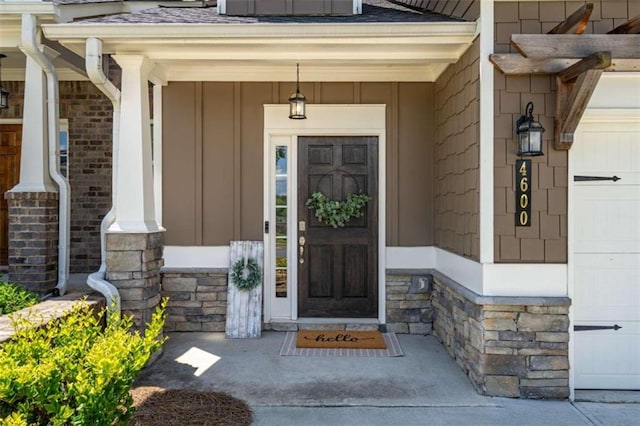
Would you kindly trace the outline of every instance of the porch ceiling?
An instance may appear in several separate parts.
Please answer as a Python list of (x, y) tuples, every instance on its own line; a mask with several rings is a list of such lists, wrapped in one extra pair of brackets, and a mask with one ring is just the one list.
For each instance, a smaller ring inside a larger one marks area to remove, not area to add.
[(448, 65), (457, 61), (468, 48), (476, 36), (476, 22), (425, 22), (421, 23), (327, 24), (310, 23), (302, 24), (179, 24), (85, 23), (43, 25), (45, 37), (59, 42), (78, 55), (84, 56), (86, 38), (94, 37), (102, 39), (104, 53), (122, 55), (128, 54), (143, 55), (155, 63), (154, 76), (162, 81), (295, 81), (295, 62), (301, 65), (300, 81), (435, 81)]

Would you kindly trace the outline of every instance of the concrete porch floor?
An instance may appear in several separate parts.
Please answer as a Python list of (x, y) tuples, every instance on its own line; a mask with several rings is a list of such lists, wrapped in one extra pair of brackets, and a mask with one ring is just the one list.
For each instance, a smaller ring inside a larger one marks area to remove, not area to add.
[[(485, 397), (477, 394), (470, 382), (433, 336), (397, 335), (406, 356), (394, 358), (354, 358), (280, 357), (279, 352), (285, 333), (265, 332), (260, 340), (226, 340), (223, 333), (170, 333), (162, 356), (138, 378), (136, 386), (155, 386), (222, 391), (247, 401), (254, 410), (255, 425), (499, 425), (625, 425), (636, 424), (640, 415), (640, 404), (628, 403), (620, 404), (585, 402), (519, 400)], [(186, 353), (199, 355), (199, 360), (189, 364), (175, 361)]]

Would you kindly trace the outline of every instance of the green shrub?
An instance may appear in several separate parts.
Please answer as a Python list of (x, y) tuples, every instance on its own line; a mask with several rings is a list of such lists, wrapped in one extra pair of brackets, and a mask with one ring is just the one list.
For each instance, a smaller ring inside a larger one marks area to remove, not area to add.
[(135, 378), (154, 352), (160, 349), (165, 339), (160, 337), (165, 319), (166, 299), (156, 310), (143, 335), (136, 331), (132, 331), (132, 318), (126, 317), (117, 321), (112, 321), (103, 329), (102, 325), (105, 309), (98, 316), (87, 303), (79, 303), (72, 310), (70, 314), (43, 327), (34, 326), (34, 318), (14, 319), (16, 334), (14, 338), (0, 347), (0, 416), (2, 425), (105, 425), (124, 424), (133, 413), (133, 401), (129, 391)]
[(23, 287), (13, 283), (4, 282), (0, 282), (0, 315), (7, 314), (17, 311), (26, 307), (33, 306), (39, 302), (39, 295), (30, 291)]

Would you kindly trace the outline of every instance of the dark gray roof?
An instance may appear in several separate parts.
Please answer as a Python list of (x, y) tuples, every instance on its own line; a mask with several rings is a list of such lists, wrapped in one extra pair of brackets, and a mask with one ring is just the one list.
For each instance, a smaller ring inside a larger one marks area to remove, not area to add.
[(98, 3), (108, 3), (119, 2), (122, 0), (44, 0), (50, 2), (51, 2), (56, 5), (77, 5), (81, 4)]
[(166, 24), (170, 23), (181, 24), (240, 24), (263, 23), (303, 23), (307, 24), (324, 23), (410, 23), (433, 22), (453, 22), (462, 20), (430, 12), (421, 13), (390, 2), (385, 0), (363, 0), (362, 14), (345, 16), (237, 16), (219, 15), (214, 7), (197, 8), (193, 7), (156, 7), (137, 12), (100, 17), (79, 21), (83, 23), (145, 24)]

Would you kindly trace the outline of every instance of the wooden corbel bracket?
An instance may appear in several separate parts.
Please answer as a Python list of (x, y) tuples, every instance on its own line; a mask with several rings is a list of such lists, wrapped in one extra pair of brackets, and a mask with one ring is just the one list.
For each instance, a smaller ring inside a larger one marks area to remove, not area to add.
[(557, 86), (556, 99), (555, 129), (554, 148), (558, 150), (567, 150), (571, 148), (575, 131), (591, 97), (604, 70), (611, 65), (611, 52), (596, 52), (574, 64), (557, 74), (556, 79)]

